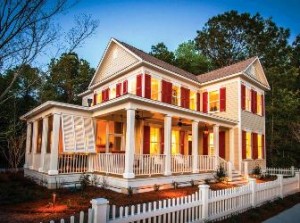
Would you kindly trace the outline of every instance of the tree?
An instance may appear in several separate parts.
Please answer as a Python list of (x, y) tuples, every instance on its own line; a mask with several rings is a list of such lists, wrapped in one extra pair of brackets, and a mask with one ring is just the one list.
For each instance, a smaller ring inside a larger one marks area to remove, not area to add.
[(151, 50), (149, 54), (161, 60), (171, 64), (175, 64), (175, 57), (173, 52), (169, 51), (165, 44), (162, 42), (161, 42), (156, 45), (152, 45), (151, 48)]
[(200, 51), (211, 60), (216, 67), (220, 67), (228, 65), (253, 56), (259, 56), (264, 67), (271, 89), (266, 95), (266, 132), (268, 159), (269, 165), (281, 164), (287, 160), (293, 162), (288, 165), (299, 163), (300, 159), (299, 151), (300, 147), (296, 137), (293, 134), (293, 123), (298, 123), (300, 118), (298, 97), (299, 98), (299, 59), (299, 46), (300, 38), (297, 37), (292, 47), (288, 43), (288, 39), (290, 34), (289, 30), (278, 26), (270, 19), (264, 19), (258, 13), (252, 16), (248, 13), (239, 13), (235, 11), (231, 11), (210, 18), (201, 31), (197, 31), (197, 35), (195, 39), (197, 47)]
[[(53, 23), (53, 19), (59, 14), (65, 11), (74, 3), (69, 4), (67, 0), (57, 0), (53, 1), (41, 0), (4, 0), (0, 2), (0, 11), (2, 12), (0, 16), (0, 22), (1, 26), (0, 31), (0, 73), (4, 73), (6, 69), (11, 69), (14, 67), (22, 67), (22, 65), (27, 64), (31, 65), (43, 53), (50, 50), (46, 47), (50, 47), (55, 42), (57, 43), (63, 34), (59, 30), (57, 25)], [(67, 33), (69, 47), (61, 43), (57, 45), (65, 49), (73, 50), (77, 47), (89, 36), (93, 34), (98, 25), (98, 21), (92, 20), (90, 16), (84, 16), (76, 18), (76, 26)], [(12, 80), (0, 89), (0, 104), (4, 103), (7, 96), (15, 81), (21, 73), (19, 70), (15, 70)]]
[(47, 76), (45, 82), (41, 96), (42, 101), (51, 100), (55, 100), (69, 103), (73, 103), (80, 104), (80, 101), (77, 95), (82, 92), (86, 90), (95, 70), (91, 68), (89, 64), (86, 60), (80, 59), (76, 53), (63, 53), (59, 59), (52, 59), (49, 68), (49, 76)]
[(176, 50), (175, 51), (175, 64), (179, 67), (187, 71), (196, 75), (200, 75), (199, 74), (208, 72), (211, 68), (211, 64), (210, 60), (199, 52), (200, 51), (196, 49), (196, 46), (195, 41), (190, 41), (180, 44)]

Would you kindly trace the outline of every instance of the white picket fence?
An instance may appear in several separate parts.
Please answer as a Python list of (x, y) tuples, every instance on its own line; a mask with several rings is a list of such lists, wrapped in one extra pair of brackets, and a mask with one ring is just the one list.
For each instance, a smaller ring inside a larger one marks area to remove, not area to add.
[(287, 168), (266, 168), (266, 171), (265, 172), (271, 175), (274, 175), (281, 174), (285, 176), (294, 176), (294, 175), (296, 171), (300, 171), (300, 169), (297, 169), (292, 166), (293, 167)]
[[(273, 181), (257, 184), (255, 179), (249, 179), (249, 183), (243, 186), (215, 191), (210, 190), (208, 185), (199, 185), (199, 191), (194, 194), (183, 197), (151, 202), (129, 206), (124, 206), (118, 207), (114, 205), (109, 205), (109, 201), (103, 198), (94, 199), (91, 201), (92, 207), (88, 212), (88, 219), (84, 220), (84, 215), (81, 211), (78, 222), (99, 223), (156, 222), (160, 223), (169, 222), (177, 222), (181, 223), (190, 222), (200, 222), (224, 219), (234, 214), (243, 212), (253, 207), (256, 207), (273, 200), (277, 198), (283, 198), (288, 195), (299, 192), (300, 188), (300, 173), (296, 172), (295, 176), (288, 178), (284, 178), (283, 175), (277, 175), (277, 179)], [(74, 223), (74, 218), (72, 215), (70, 222)], [(64, 223), (63, 218), (59, 223)]]

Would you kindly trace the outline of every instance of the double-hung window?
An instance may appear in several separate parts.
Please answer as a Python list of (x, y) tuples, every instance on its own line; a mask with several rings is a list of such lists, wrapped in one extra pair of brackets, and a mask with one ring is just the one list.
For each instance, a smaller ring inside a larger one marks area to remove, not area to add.
[(220, 99), (219, 90), (217, 90), (209, 92), (209, 111), (211, 112), (215, 112), (220, 110)]

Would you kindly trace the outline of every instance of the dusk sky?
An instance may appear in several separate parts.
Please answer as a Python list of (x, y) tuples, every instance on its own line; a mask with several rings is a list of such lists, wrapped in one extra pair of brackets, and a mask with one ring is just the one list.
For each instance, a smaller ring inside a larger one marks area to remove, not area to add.
[(182, 42), (195, 38), (197, 30), (201, 29), (210, 17), (231, 10), (236, 10), (240, 12), (250, 12), (252, 15), (258, 12), (265, 18), (272, 17), (276, 25), (291, 29), (291, 37), (290, 41), (293, 41), (296, 35), (300, 33), (300, 0), (232, 0), (178, 1), (162, 1), (156, 0), (140, 1), (127, 1), (89, 0), (85, 1), (83, 0), (71, 9), (67, 15), (62, 16), (60, 24), (63, 28), (68, 28), (72, 22), (74, 15), (82, 13), (91, 14), (94, 18), (99, 20), (100, 24), (95, 35), (86, 42), (77, 52), (81, 58), (88, 60), (92, 67), (96, 67), (110, 38), (113, 37), (128, 43), (147, 52), (151, 51), (151, 46), (159, 42), (164, 42), (170, 50), (174, 50)]

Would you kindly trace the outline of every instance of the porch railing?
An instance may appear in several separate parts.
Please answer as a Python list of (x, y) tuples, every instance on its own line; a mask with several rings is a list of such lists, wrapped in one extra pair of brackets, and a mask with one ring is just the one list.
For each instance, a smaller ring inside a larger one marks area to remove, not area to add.
[(86, 154), (60, 154), (58, 158), (58, 169), (59, 173), (78, 173), (87, 172), (88, 170), (88, 155)]
[(214, 171), (216, 166), (215, 164), (216, 160), (215, 156), (205, 155), (199, 155), (198, 158), (198, 165), (199, 171)]
[(175, 173), (179, 173), (192, 172), (192, 155), (172, 155), (171, 160), (171, 172)]
[(165, 159), (165, 155), (151, 155), (147, 154), (143, 155), (136, 154), (134, 157), (134, 172), (136, 176), (145, 175), (149, 175), (149, 176), (158, 174), (162, 174), (164, 173)]
[(93, 170), (97, 172), (100, 172), (108, 174), (112, 174), (121, 175), (124, 173), (125, 165), (125, 154), (121, 154), (115, 153), (117, 154), (105, 153), (101, 153), (93, 156), (92, 163), (93, 161)]

